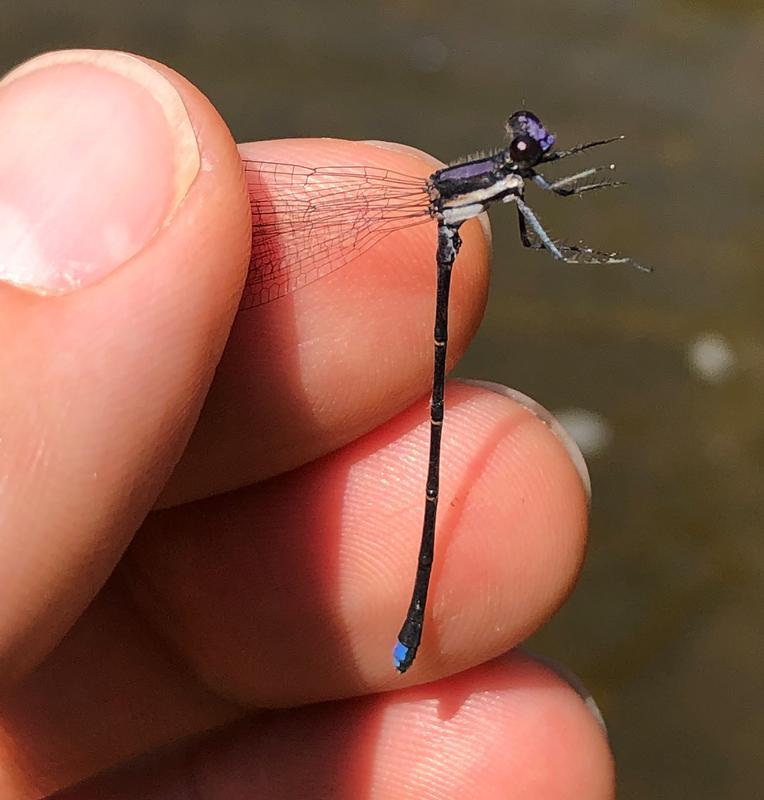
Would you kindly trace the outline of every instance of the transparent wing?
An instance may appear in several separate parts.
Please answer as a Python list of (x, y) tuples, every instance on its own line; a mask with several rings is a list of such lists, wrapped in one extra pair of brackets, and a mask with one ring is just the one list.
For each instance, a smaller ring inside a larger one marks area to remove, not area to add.
[(429, 193), (425, 179), (381, 168), (366, 166), (309, 167), (282, 163), (244, 160), (252, 215), (252, 257), (240, 308), (245, 309), (264, 304), (306, 285), (344, 266), (371, 248), (391, 232), (431, 219)]

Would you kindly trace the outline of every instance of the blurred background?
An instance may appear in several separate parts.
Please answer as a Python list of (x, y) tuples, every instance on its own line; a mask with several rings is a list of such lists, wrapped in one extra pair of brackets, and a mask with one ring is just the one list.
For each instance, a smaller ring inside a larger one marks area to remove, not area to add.
[(234, 2), (230, 0), (165, 0), (157, 4), (108, 0), (2, 3), (0, 72), (45, 49), (80, 46), (118, 48), (153, 56), (185, 74), (209, 96), (240, 141), (292, 135), (402, 140), (447, 160), (501, 143), (505, 115), (523, 105), (537, 112), (565, 145), (624, 132), (626, 141), (575, 166), (615, 159), (627, 188), (567, 202), (537, 195), (533, 203), (554, 235), (625, 253), (656, 268), (653, 276), (618, 268), (561, 266), (518, 245), (514, 213), (494, 213), (495, 254), (491, 300), (481, 332), (455, 374), (493, 380), (517, 387), (554, 411), (577, 438), (589, 462), (594, 488), (589, 556), (579, 586), (568, 604), (531, 643), (535, 648), (568, 664), (595, 696), (605, 714), (618, 764), (621, 799), (759, 797), (764, 780), (761, 751), (764, 735), (764, 617), (762, 613), (764, 478), (764, 13), (761, 2), (584, 0), (535, 3), (440, 0)]

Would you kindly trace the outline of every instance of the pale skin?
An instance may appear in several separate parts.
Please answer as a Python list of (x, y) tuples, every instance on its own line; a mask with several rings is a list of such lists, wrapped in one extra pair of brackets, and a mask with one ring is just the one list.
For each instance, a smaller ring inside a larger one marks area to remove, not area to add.
[[(438, 546), (425, 638), (415, 666), (403, 678), (392, 669), (390, 651), (408, 601), (418, 542), (427, 441), (434, 273), (432, 225), (398, 233), (396, 253), (378, 246), (359, 265), (341, 270), (290, 297), (233, 318), (249, 257), (250, 217), (239, 152), (219, 115), (195, 87), (163, 65), (145, 61), (177, 90), (192, 122), (203, 165), (169, 222), (125, 264), (89, 287), (55, 298), (0, 284), (0, 797), (27, 800), (60, 791), (67, 800), (159, 798), (510, 798), (607, 800), (613, 796), (613, 765), (603, 732), (573, 689), (551, 669), (512, 649), (551, 615), (571, 589), (584, 555), (587, 509), (582, 482), (562, 445), (545, 424), (508, 396), (455, 382), (448, 388)], [(488, 288), (488, 244), (477, 220), (462, 226), (463, 245), (454, 274), (449, 344), (452, 364), (464, 350), (479, 324)], [(242, 145), (250, 158), (353, 164), (362, 160), (425, 176), (434, 169), (432, 160), (408, 148), (326, 140)], [(87, 55), (79, 72), (48, 67), (45, 78), (66, 96), (68, 81), (87, 80)], [(89, 85), (86, 102), (110, 104), (109, 86)], [(83, 141), (96, 143), (103, 132), (96, 128)], [(130, 761), (148, 752), (152, 766)]]

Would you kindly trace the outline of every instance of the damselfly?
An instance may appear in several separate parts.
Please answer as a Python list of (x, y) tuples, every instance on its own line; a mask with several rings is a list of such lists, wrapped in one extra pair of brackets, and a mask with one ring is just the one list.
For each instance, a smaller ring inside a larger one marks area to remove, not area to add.
[(599, 172), (612, 169), (613, 165), (591, 168), (557, 180), (548, 180), (536, 168), (623, 138), (617, 137), (581, 144), (567, 150), (552, 150), (556, 139), (530, 111), (513, 112), (506, 124), (508, 146), (496, 152), (439, 169), (426, 180), (378, 167), (364, 166), (309, 167), (292, 164), (244, 160), (249, 185), (253, 230), (252, 259), (240, 307), (244, 309), (262, 305), (306, 285), (353, 261), (395, 230), (433, 220), (437, 223), (436, 271), (437, 275), (434, 334), (434, 364), (430, 414), (430, 443), (422, 536), (411, 602), (392, 655), (395, 667), (403, 673), (412, 665), (420, 644), (434, 548), (439, 482), (441, 432), (443, 424), (448, 305), (451, 271), (461, 243), (459, 229), (463, 222), (481, 213), (496, 201), (516, 204), (521, 242), (527, 247), (546, 250), (556, 259), (570, 263), (627, 264), (649, 272), (631, 259), (585, 247), (553, 241), (523, 197), (525, 181), (565, 198), (602, 188), (621, 185), (613, 181), (583, 182)]

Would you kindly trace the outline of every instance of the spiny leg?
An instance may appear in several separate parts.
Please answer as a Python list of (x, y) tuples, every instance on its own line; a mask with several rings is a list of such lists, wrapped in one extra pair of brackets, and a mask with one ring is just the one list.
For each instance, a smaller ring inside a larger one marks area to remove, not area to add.
[[(644, 272), (652, 272), (651, 268), (642, 265), (627, 257), (621, 257), (614, 253), (607, 253), (582, 245), (556, 244), (546, 232), (535, 214), (520, 196), (513, 196), (513, 201), (517, 204), (520, 235), (521, 240), (524, 246), (536, 249), (546, 248), (555, 259), (571, 264), (626, 264)], [(534, 242), (529, 233), (526, 222), (538, 240)]]
[(540, 250), (546, 249), (545, 248), (544, 244), (540, 241), (538, 239), (534, 241), (530, 236), (527, 227), (525, 219), (519, 207), (517, 207), (518, 226), (521, 242), (525, 248)]
[(565, 260), (564, 256), (546, 232), (535, 214), (520, 196), (514, 196), (514, 201), (518, 208), (520, 233), (523, 246), (541, 249), (533, 243), (528, 234), (526, 223), (529, 224), (534, 233), (546, 249), (558, 260)]
[(539, 173), (535, 173), (532, 178), (535, 185), (544, 190), (553, 192), (561, 196), (568, 196), (579, 195), (585, 192), (603, 188), (614, 188), (624, 184), (619, 181), (606, 181), (569, 187), (569, 185), (589, 177), (599, 172), (614, 169), (616, 165), (610, 164), (585, 170), (575, 174), (567, 176), (551, 182)]
[(430, 441), (423, 527), (415, 581), (409, 608), (393, 652), (393, 664), (400, 673), (404, 673), (412, 664), (416, 656), (421, 640), (424, 615), (434, 554), (435, 527), (438, 501), (441, 438), (444, 415), (444, 396), (448, 318), (448, 304), (452, 266), (461, 244), (458, 231), (459, 225), (449, 225), (441, 222), (438, 226), (438, 244), (436, 260), (437, 272), (437, 284), (434, 335), (434, 364), (432, 393), (430, 405)]
[(608, 144), (617, 141), (623, 140), (625, 137), (622, 135), (602, 140), (595, 141), (577, 145), (567, 150), (561, 150), (555, 151), (544, 156), (538, 163), (547, 163), (560, 160), (592, 148)]
[(519, 233), (521, 241), (524, 247), (528, 248), (539, 249), (544, 247), (539, 243), (534, 243), (529, 237), (525, 220), (518, 206), (517, 211)]

